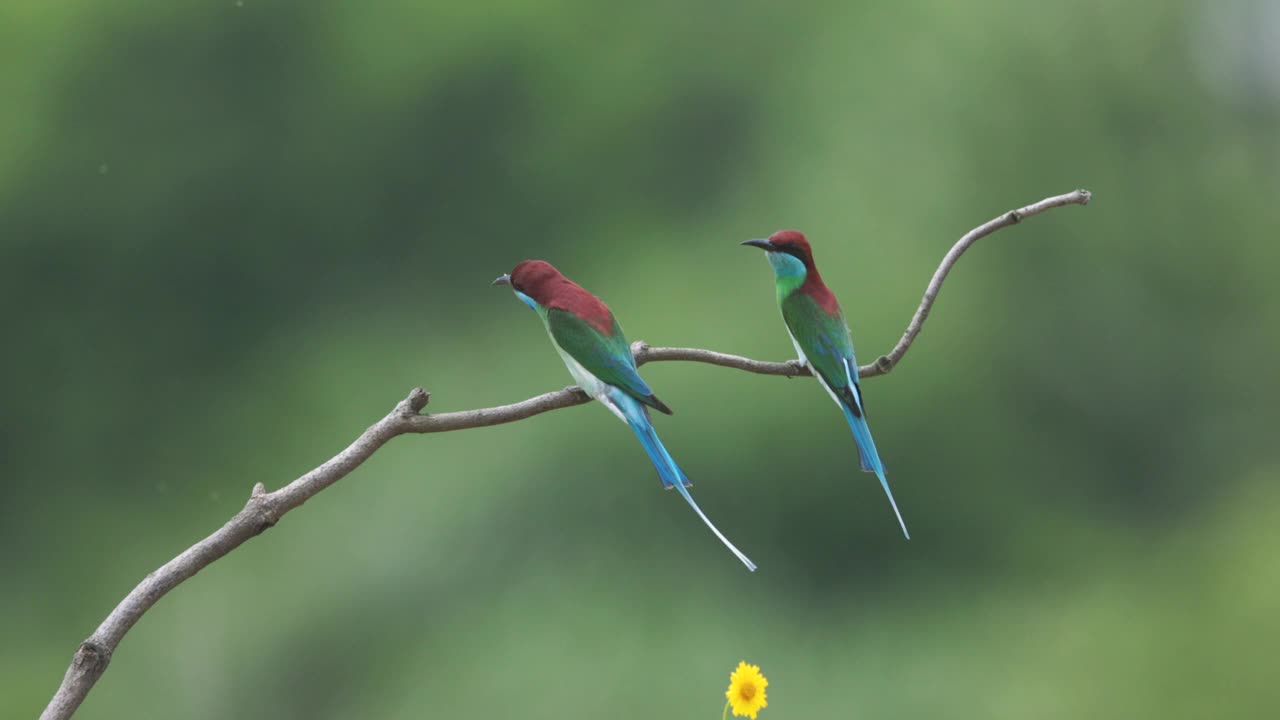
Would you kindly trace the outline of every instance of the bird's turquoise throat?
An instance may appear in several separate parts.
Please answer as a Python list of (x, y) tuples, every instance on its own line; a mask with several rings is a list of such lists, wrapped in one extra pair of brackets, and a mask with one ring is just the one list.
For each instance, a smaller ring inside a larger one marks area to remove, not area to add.
[(806, 275), (806, 269), (804, 263), (797, 258), (789, 254), (781, 252), (769, 252), (766, 256), (775, 274), (777, 296), (780, 301), (788, 296), (804, 283)]

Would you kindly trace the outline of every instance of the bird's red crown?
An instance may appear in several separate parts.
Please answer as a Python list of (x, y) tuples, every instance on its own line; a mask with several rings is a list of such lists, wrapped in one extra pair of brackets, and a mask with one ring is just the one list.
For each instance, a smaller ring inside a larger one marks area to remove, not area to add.
[(615, 329), (614, 318), (606, 305), (593, 295), (566, 277), (549, 263), (541, 260), (525, 260), (518, 264), (510, 273), (510, 283), (514, 289), (527, 295), (544, 307), (566, 310), (584, 320), (603, 333), (612, 334)]
[(803, 261), (806, 266), (812, 266), (813, 262), (811, 246), (803, 233), (793, 230), (781, 230), (772, 234), (768, 239), (769, 243), (779, 251), (792, 255)]
[(556, 286), (570, 282), (567, 278), (548, 262), (540, 260), (526, 260), (519, 263), (510, 273), (510, 283), (513, 288), (531, 297), (544, 306), (555, 293)]

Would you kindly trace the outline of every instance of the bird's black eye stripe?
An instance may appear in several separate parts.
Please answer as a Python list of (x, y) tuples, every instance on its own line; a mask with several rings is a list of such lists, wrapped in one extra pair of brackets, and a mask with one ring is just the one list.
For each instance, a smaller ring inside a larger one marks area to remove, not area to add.
[(776, 251), (793, 256), (807, 265), (808, 259), (799, 247), (788, 245), (784, 245), (782, 246), (775, 246)]

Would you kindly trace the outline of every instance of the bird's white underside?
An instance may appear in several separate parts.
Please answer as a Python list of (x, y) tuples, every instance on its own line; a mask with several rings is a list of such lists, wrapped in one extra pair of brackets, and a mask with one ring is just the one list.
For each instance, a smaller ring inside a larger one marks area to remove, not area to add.
[(609, 391), (611, 387), (584, 367), (558, 344), (548, 329), (551, 341), (574, 380), (590, 397), (597, 400), (626, 424), (628, 421), (622, 411), (610, 396)]

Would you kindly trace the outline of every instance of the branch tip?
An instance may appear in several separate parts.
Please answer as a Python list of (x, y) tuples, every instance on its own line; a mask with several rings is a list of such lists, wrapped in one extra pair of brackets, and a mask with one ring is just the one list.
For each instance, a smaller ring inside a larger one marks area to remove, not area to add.
[(430, 397), (430, 393), (426, 391), (421, 387), (416, 387), (410, 394), (410, 406), (415, 412), (419, 411), (429, 403)]
[(251, 498), (256, 498), (260, 497), (264, 495), (266, 491), (265, 486), (262, 482), (257, 482), (253, 487), (251, 493)]
[(404, 408), (401, 413), (407, 415), (419, 413), (422, 409), (426, 407), (430, 399), (430, 393), (426, 391), (421, 387), (415, 387), (409, 394), (403, 403)]

